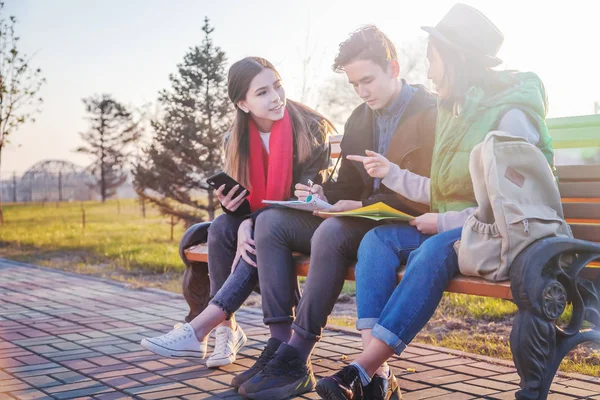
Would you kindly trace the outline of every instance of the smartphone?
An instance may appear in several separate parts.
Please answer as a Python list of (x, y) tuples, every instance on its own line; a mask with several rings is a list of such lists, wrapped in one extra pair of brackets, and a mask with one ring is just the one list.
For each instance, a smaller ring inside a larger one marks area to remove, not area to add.
[(216, 190), (224, 184), (225, 186), (223, 191), (223, 195), (227, 195), (232, 188), (238, 184), (240, 185), (236, 193), (231, 197), (234, 198), (241, 194), (241, 193), (247, 189), (241, 185), (234, 179), (225, 172), (220, 172), (210, 177), (205, 181), (212, 187)]

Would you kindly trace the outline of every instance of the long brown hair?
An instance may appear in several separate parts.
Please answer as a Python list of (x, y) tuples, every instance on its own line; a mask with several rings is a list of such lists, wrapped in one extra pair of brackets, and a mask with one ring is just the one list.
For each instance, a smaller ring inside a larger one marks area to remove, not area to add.
[[(271, 69), (279, 79), (279, 74), (273, 65), (265, 59), (258, 57), (247, 57), (231, 65), (228, 74), (228, 96), (235, 106), (236, 112), (231, 129), (225, 141), (225, 171), (244, 186), (250, 187), (249, 171), (247, 167), (249, 159), (249, 132), (248, 125), (250, 116), (244, 112), (236, 105), (245, 99), (253, 78), (266, 68)], [(309, 159), (314, 148), (325, 141), (328, 135), (335, 130), (331, 122), (317, 112), (302, 104), (288, 99), (286, 105), (292, 123), (297, 159), (301, 163)]]
[(496, 72), (487, 65), (484, 60), (474, 55), (459, 50), (448, 45), (433, 37), (429, 37), (429, 46), (433, 45), (440, 55), (443, 63), (444, 70), (444, 74), (443, 78), (449, 91), (448, 98), (441, 101), (441, 106), (450, 109), (455, 109), (457, 105), (461, 104), (470, 88), (474, 86), (481, 87), (487, 90), (494, 91), (501, 90), (500, 83), (496, 78)]

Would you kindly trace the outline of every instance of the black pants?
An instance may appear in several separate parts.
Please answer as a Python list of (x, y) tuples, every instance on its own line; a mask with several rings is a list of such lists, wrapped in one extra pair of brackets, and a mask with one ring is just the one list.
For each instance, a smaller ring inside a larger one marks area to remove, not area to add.
[[(270, 208), (259, 215), (256, 222), (255, 236), (261, 292), (265, 324), (280, 323), (292, 323), (294, 331), (307, 339), (318, 340), (342, 288), (347, 269), (356, 261), (358, 247), (363, 237), (368, 231), (383, 223), (362, 218), (338, 217), (324, 220), (307, 212), (280, 208)], [(300, 301), (294, 316), (296, 273), (292, 255), (294, 251), (310, 255), (310, 268)]]

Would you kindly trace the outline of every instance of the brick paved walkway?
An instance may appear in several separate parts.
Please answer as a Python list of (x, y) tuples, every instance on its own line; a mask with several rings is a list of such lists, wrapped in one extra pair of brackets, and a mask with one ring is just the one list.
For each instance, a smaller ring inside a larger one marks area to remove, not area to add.
[[(229, 386), (232, 377), (251, 364), (261, 351), (268, 337), (260, 315), (252, 310), (242, 310), (237, 317), (250, 338), (236, 364), (220, 369), (207, 369), (202, 362), (179, 359), (165, 359), (143, 350), (138, 344), (142, 337), (158, 335), (167, 331), (186, 314), (186, 304), (180, 296), (157, 291), (127, 289), (122, 285), (102, 280), (18, 264), (0, 259), (0, 399), (60, 399), (83, 398), (113, 399), (128, 398), (153, 399), (174, 398), (191, 399), (232, 398), (238, 396)], [(509, 363), (486, 359), (470, 357), (446, 349), (414, 344), (400, 357), (390, 362), (400, 381), (405, 399), (467, 399), (476, 398), (513, 399), (519, 377)], [(318, 378), (339, 369), (359, 352), (360, 338), (352, 334), (329, 330), (313, 356), (315, 372)], [(597, 378), (560, 376), (554, 382), (552, 399), (600, 398), (600, 382)], [(304, 398), (318, 398), (314, 392)]]

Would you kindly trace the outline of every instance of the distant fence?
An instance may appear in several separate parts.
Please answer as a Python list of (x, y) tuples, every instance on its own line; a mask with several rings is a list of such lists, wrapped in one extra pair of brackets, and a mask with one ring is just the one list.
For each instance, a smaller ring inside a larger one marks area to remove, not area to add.
[(2, 197), (2, 202), (37, 202), (76, 201), (95, 200), (97, 196), (93, 188), (89, 186), (90, 182), (85, 176), (78, 176), (78, 174), (46, 173), (21, 173), (14, 171), (9, 172), (4, 172), (0, 174), (0, 181)]
[[(71, 173), (65, 174), (60, 172), (54, 173), (45, 172), (41, 173), (32, 172), (22, 173), (14, 171), (0, 173), (0, 190), (2, 201), (19, 203), (30, 202), (47, 202), (80, 201), (99, 200), (100, 196), (94, 185), (90, 180), (88, 175)], [(137, 197), (129, 181), (117, 190), (117, 197), (122, 198), (133, 198)]]

